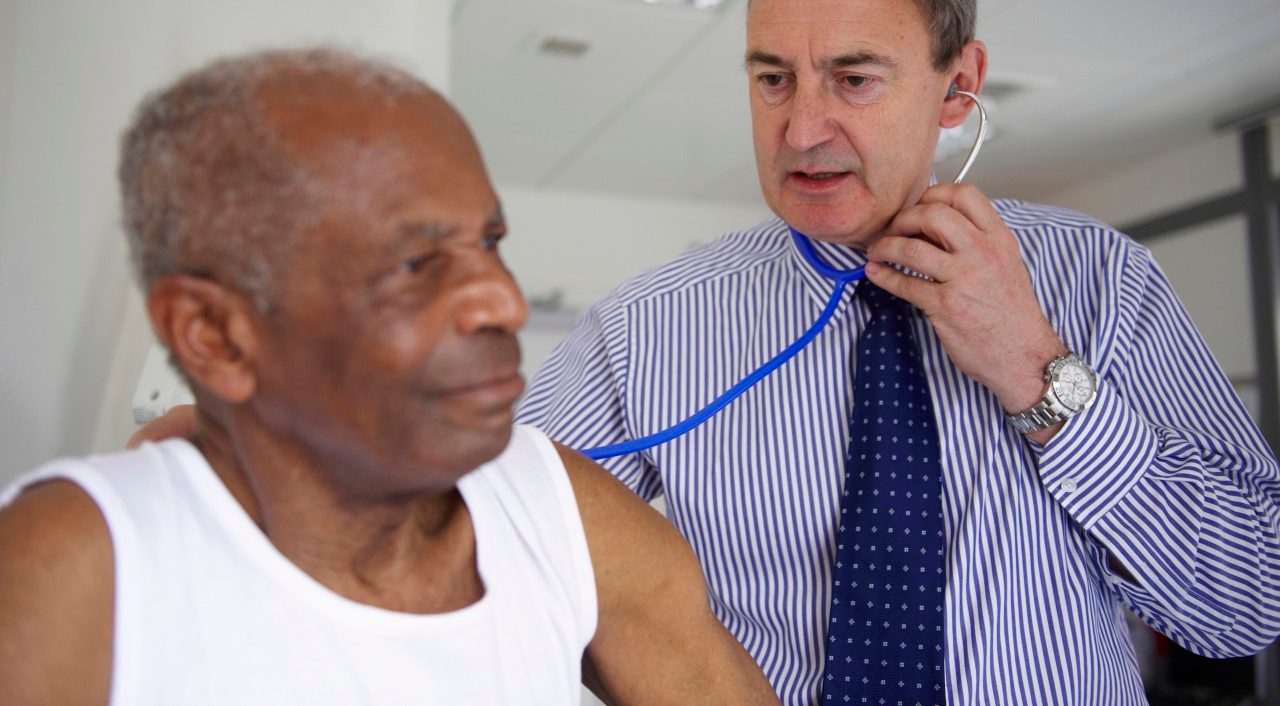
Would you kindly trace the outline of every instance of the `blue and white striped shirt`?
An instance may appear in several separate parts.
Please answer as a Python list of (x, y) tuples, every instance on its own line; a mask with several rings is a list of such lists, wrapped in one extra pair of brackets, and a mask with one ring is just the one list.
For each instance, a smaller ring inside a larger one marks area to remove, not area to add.
[[(996, 207), (1018, 238), (1042, 308), (1068, 347), (1088, 360), (1101, 376), (1097, 401), (1042, 449), (1010, 428), (994, 395), (953, 366), (926, 319), (915, 324), (943, 448), (944, 511), (947, 536), (946, 679), (950, 704), (1091, 704), (1113, 706), (1146, 703), (1121, 606), (1193, 651), (1212, 656), (1244, 655), (1261, 649), (1280, 634), (1280, 475), (1276, 461), (1146, 248), (1079, 213), (1002, 200)], [(868, 315), (851, 291), (828, 328), (800, 355), (693, 433), (646, 453), (605, 461), (610, 470), (645, 499), (664, 493), (671, 517), (703, 563), (714, 611), (761, 665), (786, 705), (813, 704), (818, 693), (852, 398), (855, 344)], [(815, 320), (833, 286), (807, 266), (789, 242), (784, 224), (775, 219), (749, 231), (730, 233), (622, 286), (593, 309), (544, 365), (522, 403), (519, 417), (571, 447), (589, 448), (647, 435), (683, 419), (797, 338)], [(849, 249), (818, 243), (820, 254), (839, 268), (863, 263), (864, 256)], [(1135, 585), (1110, 570), (1109, 553), (1133, 573)]]

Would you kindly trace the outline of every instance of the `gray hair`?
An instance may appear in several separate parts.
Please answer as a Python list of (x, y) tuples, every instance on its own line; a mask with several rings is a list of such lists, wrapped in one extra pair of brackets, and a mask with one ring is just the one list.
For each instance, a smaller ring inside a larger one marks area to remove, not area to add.
[[(932, 54), (933, 66), (936, 71), (944, 71), (958, 58), (964, 45), (975, 38), (976, 30), (976, 8), (977, 0), (914, 0), (922, 17), (928, 20)], [(747, 5), (749, 10), (752, 0), (748, 0)]]
[(928, 18), (934, 69), (938, 71), (946, 70), (960, 55), (963, 46), (974, 39), (976, 31), (977, 0), (915, 0), (923, 17)]
[(305, 78), (342, 80), (391, 102), (404, 97), (436, 94), (429, 86), (400, 69), (332, 49), (262, 51), (218, 61), (186, 75), (143, 101), (123, 138), (119, 177), (122, 193), (124, 225), (135, 270), (145, 292), (166, 275), (187, 274), (210, 277), (248, 296), (262, 313), (273, 311), (277, 273), (287, 267), (301, 233), (316, 223), (326, 195), (318, 180), (291, 157), (261, 109), (259, 91), (267, 81)]

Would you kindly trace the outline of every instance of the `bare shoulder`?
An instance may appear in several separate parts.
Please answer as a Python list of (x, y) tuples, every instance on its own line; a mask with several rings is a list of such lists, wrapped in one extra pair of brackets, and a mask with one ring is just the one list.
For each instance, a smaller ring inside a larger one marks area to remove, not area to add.
[(67, 481), (50, 481), (33, 486), (0, 511), (0, 609), (0, 703), (27, 704), (105, 703), (109, 691), (114, 593), (114, 556), (108, 526), (96, 504), (79, 486)]
[(778, 705), (777, 697), (757, 665), (711, 612), (702, 570), (693, 551), (673, 525), (604, 469), (574, 451), (558, 446), (579, 505), (596, 579), (599, 610), (598, 628), (584, 659), (584, 681), (599, 697), (616, 706), (663, 704)]
[(597, 637), (608, 635), (611, 625), (627, 622), (661, 620), (680, 615), (685, 618), (706, 613), (708, 605), (701, 567), (686, 541), (665, 518), (599, 465), (576, 452), (557, 445), (575, 493), (596, 578), (600, 617)]
[[(557, 451), (563, 461), (575, 494), (590, 545), (619, 544), (619, 549), (640, 539), (648, 548), (663, 548), (687, 556), (690, 561), (694, 560), (684, 540), (665, 518), (599, 465), (572, 449), (556, 444)], [(595, 561), (596, 547), (592, 546), (591, 552)]]
[(110, 579), (113, 559), (109, 529), (97, 505), (89, 495), (75, 483), (63, 480), (53, 480), (34, 485), (23, 492), (9, 505), (0, 510), (0, 560), (10, 569), (27, 571), (40, 575), (71, 569), (83, 578), (88, 578), (84, 572), (107, 569), (105, 578)]
[(585, 500), (591, 501), (618, 502), (629, 504), (624, 495), (632, 495), (633, 499), (640, 500), (603, 468), (580, 453), (557, 442), (553, 442), (568, 474), (571, 484), (580, 504)]

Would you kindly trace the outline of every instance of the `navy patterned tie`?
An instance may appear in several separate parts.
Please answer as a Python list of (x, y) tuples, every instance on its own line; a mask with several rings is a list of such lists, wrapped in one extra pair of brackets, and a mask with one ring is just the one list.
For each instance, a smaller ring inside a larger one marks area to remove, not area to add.
[(943, 591), (945, 580), (939, 449), (927, 384), (911, 331), (911, 306), (865, 281), (857, 292), (871, 309), (871, 317), (859, 340), (851, 432), (841, 510), (823, 686), (823, 704), (863, 704), (894, 706), (929, 706), (945, 704), (943, 680)]

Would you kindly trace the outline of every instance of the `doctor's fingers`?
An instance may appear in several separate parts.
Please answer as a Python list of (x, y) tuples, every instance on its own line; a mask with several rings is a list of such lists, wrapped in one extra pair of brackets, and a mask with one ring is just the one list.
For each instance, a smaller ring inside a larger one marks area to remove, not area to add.
[(905, 208), (896, 215), (885, 230), (886, 236), (920, 236), (932, 242), (942, 249), (954, 253), (973, 247), (976, 241), (982, 238), (982, 232), (972, 221), (959, 211), (947, 204), (935, 202), (933, 203), (922, 203)]
[(877, 240), (867, 251), (868, 258), (877, 262), (897, 264), (942, 283), (954, 278), (958, 265), (957, 258), (931, 242), (918, 237), (888, 235)]
[(935, 310), (943, 284), (901, 272), (875, 260), (868, 262), (866, 269), (867, 279), (887, 292), (910, 303), (927, 314)]
[(918, 203), (922, 205), (934, 203), (947, 205), (961, 213), (984, 232), (992, 232), (1007, 229), (1007, 226), (999, 215), (991, 201), (981, 190), (971, 184), (941, 184), (930, 187), (926, 190)]
[(136, 431), (128, 440), (126, 444), (126, 449), (134, 449), (146, 442), (158, 443), (167, 439), (193, 436), (198, 426), (198, 416), (194, 405), (184, 404), (172, 407), (161, 416), (151, 421)]

